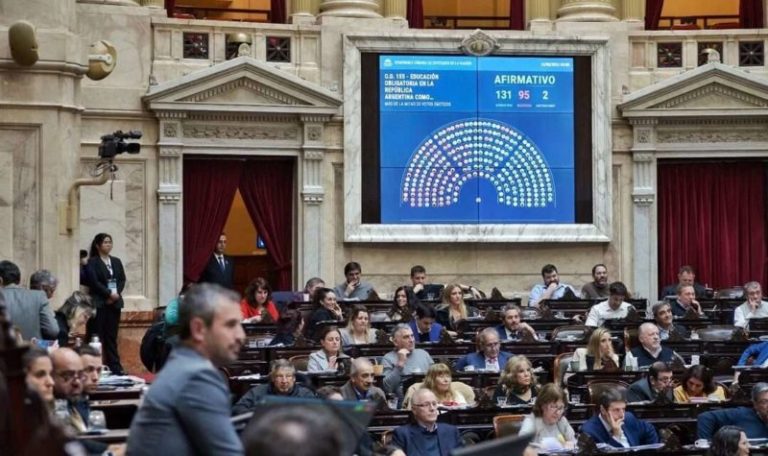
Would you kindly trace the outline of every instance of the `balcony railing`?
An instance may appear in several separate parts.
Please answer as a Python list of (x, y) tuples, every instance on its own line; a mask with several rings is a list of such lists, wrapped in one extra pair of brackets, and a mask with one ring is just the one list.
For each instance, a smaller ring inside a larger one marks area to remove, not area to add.
[(480, 28), (485, 29), (508, 30), (510, 27), (510, 16), (434, 16), (424, 16), (424, 28), (433, 29), (471, 29)]
[(177, 18), (192, 19), (228, 20), (235, 21), (260, 22), (266, 23), (271, 22), (271, 10), (240, 8), (204, 7), (191, 5), (175, 4), (172, 11), (169, 13), (169, 17)]
[(701, 15), (699, 16), (662, 16), (659, 21), (659, 29), (674, 30), (688, 30), (711, 29), (734, 29), (740, 27), (740, 15)]

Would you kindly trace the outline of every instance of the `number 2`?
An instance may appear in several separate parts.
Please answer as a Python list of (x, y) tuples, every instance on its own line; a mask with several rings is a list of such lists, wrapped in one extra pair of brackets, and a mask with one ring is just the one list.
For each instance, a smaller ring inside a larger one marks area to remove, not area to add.
[(546, 90), (545, 89), (542, 93), (542, 96), (543, 100), (549, 100), (549, 92)]

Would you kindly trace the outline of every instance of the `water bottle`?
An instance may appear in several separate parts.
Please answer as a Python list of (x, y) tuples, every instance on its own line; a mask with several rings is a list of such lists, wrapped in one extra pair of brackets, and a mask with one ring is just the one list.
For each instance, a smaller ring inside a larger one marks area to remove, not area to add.
[(94, 335), (92, 338), (91, 342), (89, 344), (90, 347), (97, 351), (101, 354), (102, 352), (102, 345), (98, 337)]

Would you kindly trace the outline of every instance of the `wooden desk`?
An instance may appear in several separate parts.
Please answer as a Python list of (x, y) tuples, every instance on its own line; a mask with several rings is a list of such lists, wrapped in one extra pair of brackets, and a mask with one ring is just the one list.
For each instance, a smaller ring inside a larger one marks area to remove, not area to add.
[(131, 399), (138, 399), (140, 398), (143, 387), (148, 385), (138, 385), (133, 387), (123, 388), (112, 388), (100, 387), (96, 391), (89, 394), (89, 400), (94, 401), (122, 400)]
[(108, 400), (88, 401), (92, 410), (100, 410), (104, 412), (106, 419), (107, 428), (112, 429), (128, 429), (140, 403), (140, 399), (129, 399), (125, 400)]
[(125, 428), (126, 429), (108, 429), (106, 433), (102, 434), (90, 435), (81, 435), (83, 434), (77, 436), (78, 440), (92, 440), (110, 444), (117, 443), (126, 443), (129, 432), (129, 429)]

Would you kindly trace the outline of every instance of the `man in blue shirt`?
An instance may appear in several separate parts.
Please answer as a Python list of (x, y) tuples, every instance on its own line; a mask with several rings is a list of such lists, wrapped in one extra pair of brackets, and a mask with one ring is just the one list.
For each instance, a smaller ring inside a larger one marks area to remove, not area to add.
[(768, 383), (761, 382), (754, 385), (752, 389), (752, 396), (753, 408), (741, 407), (704, 412), (698, 416), (697, 425), (698, 439), (711, 439), (718, 429), (727, 425), (735, 425), (741, 428), (749, 439), (768, 438)]
[(631, 413), (626, 411), (626, 400), (618, 389), (607, 389), (600, 396), (598, 400), (599, 414), (586, 421), (580, 430), (587, 434), (597, 443), (605, 443), (617, 448), (625, 448), (643, 445), (659, 443), (658, 435), (654, 427), (648, 422), (638, 419)]
[(403, 451), (409, 456), (448, 456), (453, 449), (461, 447), (462, 444), (458, 430), (455, 426), (445, 423), (438, 423), (437, 418), (439, 414), (437, 398), (431, 390), (423, 388), (415, 392), (412, 399), (412, 410), (414, 423), (401, 426), (394, 430), (392, 444)]
[(558, 299), (562, 298), (567, 294), (575, 298), (577, 294), (571, 285), (560, 283), (557, 268), (551, 264), (547, 264), (542, 269), (541, 273), (544, 283), (536, 284), (532, 289), (529, 298), (528, 305), (531, 307), (538, 306), (540, 301), (551, 299)]
[(753, 361), (751, 365), (765, 367), (764, 364), (768, 363), (768, 342), (762, 342), (760, 343), (750, 345), (743, 353), (738, 362), (738, 365), (742, 366), (747, 365), (748, 358), (753, 358)]

